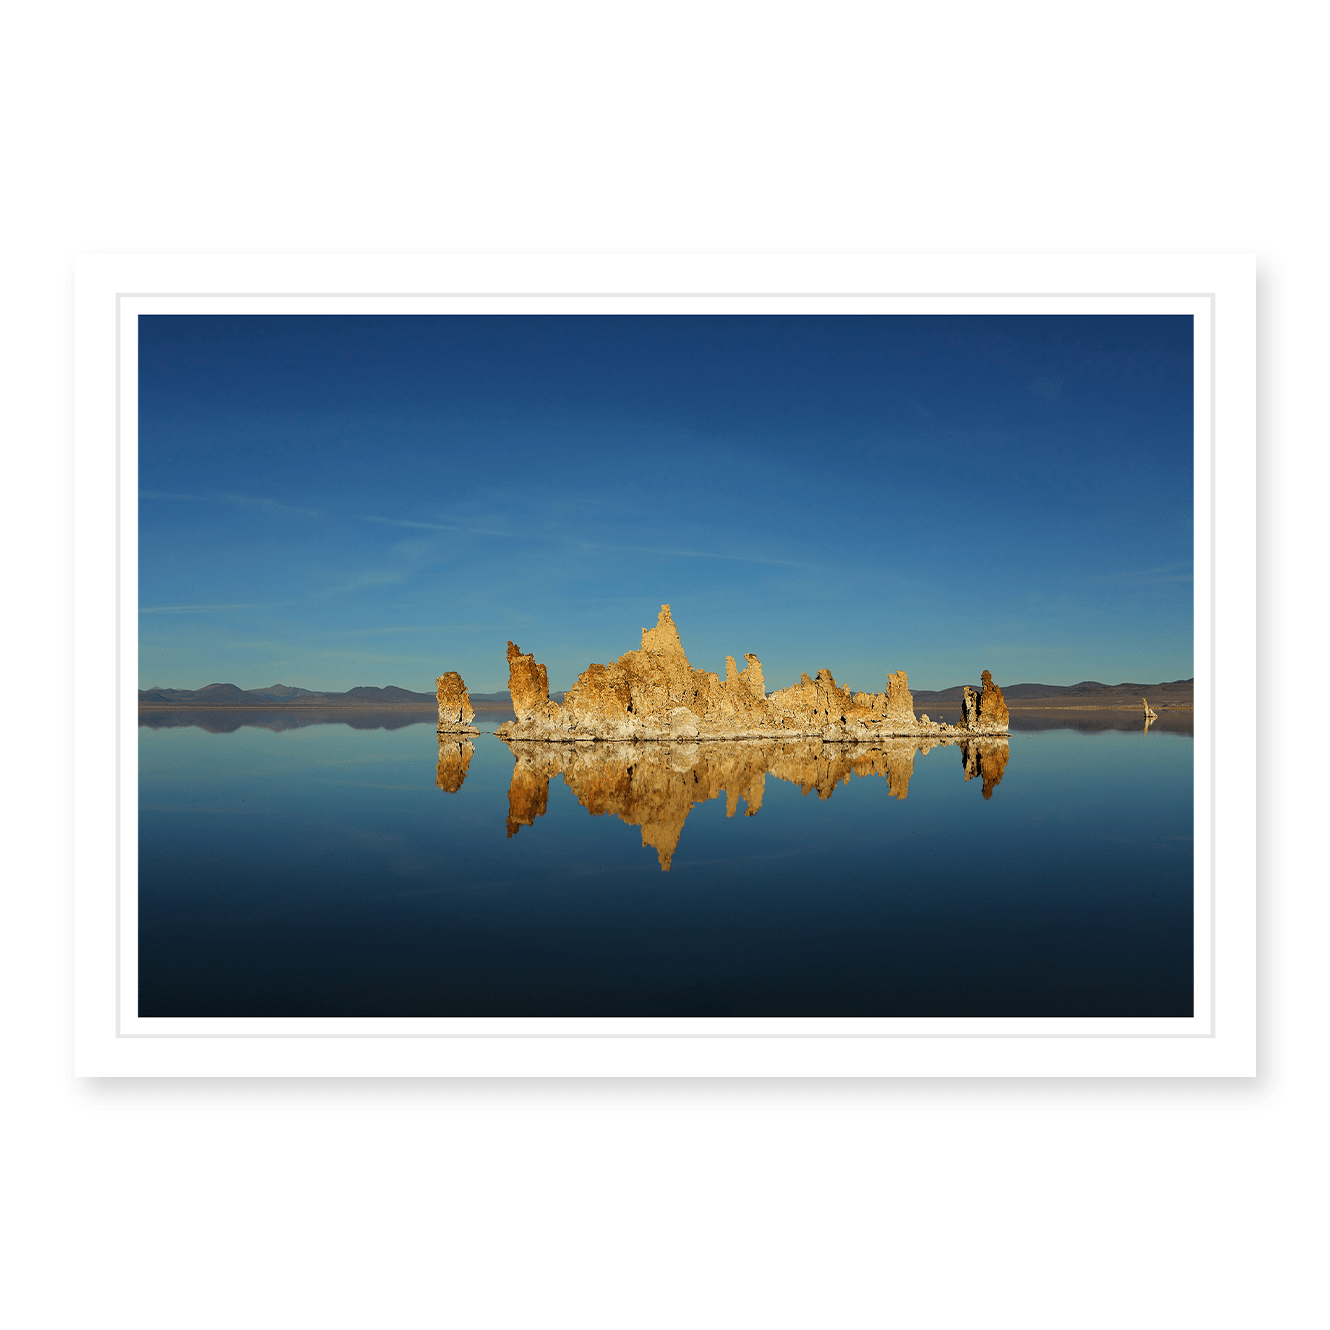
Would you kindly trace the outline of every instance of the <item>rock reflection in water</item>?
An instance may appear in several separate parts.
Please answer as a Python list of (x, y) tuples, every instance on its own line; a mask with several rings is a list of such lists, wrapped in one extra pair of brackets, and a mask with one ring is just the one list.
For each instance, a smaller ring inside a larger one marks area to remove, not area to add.
[(1007, 740), (977, 739), (964, 741), (960, 745), (965, 781), (975, 777), (982, 779), (982, 794), (985, 799), (990, 799), (994, 788), (1000, 783), (1009, 755), (1009, 744)]
[(475, 750), (471, 740), (458, 740), (441, 734), (438, 741), (438, 760), (436, 772), (436, 786), (451, 794), (460, 790)]
[[(799, 786), (804, 796), (816, 790), (819, 799), (829, 799), (837, 786), (856, 776), (884, 777), (889, 795), (901, 801), (907, 797), (915, 756), (952, 743), (904, 738), (882, 740), (872, 744), (836, 743), (813, 738), (787, 741), (671, 743), (505, 741), (515, 757), (509, 793), (508, 837), (546, 813), (550, 778), (560, 776), (591, 815), (611, 814), (641, 829), (643, 845), (655, 848), (662, 870), (667, 872), (691, 806), (726, 795), (726, 817), (734, 816), (742, 799), (747, 817), (761, 809), (767, 774)], [(965, 779), (981, 777), (985, 799), (1001, 780), (1008, 756), (1007, 739), (962, 740), (960, 746)]]

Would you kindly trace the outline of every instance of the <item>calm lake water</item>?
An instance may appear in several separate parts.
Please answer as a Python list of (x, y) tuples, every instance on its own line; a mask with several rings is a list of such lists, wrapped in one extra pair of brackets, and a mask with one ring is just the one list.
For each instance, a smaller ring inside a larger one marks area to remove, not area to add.
[(1172, 1016), (1192, 1014), (1192, 739), (1187, 731), (1048, 728), (1044, 717), (982, 751), (899, 742), (851, 757), (841, 745), (521, 745), (516, 753), (492, 734), (439, 744), (432, 721), (306, 725), (281, 731), (247, 724), (219, 734), (165, 716), (140, 727), (140, 1014), (146, 1016), (746, 1015), (867, 1016)]

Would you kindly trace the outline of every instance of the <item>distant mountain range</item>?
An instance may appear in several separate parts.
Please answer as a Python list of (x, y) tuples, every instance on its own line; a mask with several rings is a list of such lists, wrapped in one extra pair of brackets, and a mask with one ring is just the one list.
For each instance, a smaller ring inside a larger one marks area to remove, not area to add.
[[(373, 708), (388, 706), (435, 709), (438, 703), (435, 695), (407, 690), (396, 686), (379, 687), (359, 686), (344, 692), (321, 692), (281, 684), (246, 690), (230, 683), (215, 683), (196, 690), (177, 689), (155, 686), (138, 691), (138, 701), (141, 708), (155, 709), (268, 708), (326, 707), (346, 709)], [(511, 698), (508, 690), (495, 693), (471, 693), (470, 698), (477, 711), (497, 710), (511, 711)], [(551, 698), (561, 703), (564, 694), (554, 692)]]
[[(1085, 681), (1067, 686), (1032, 683), (999, 685), (1010, 709), (1036, 705), (1041, 708), (1139, 706), (1142, 696), (1162, 705), (1189, 706), (1193, 703), (1194, 678), (1169, 682), (1148, 684), (1131, 682), (1114, 685)], [(964, 685), (958, 685), (948, 689), (935, 691), (913, 690), (916, 711), (960, 710)]]
[(196, 690), (187, 690), (157, 687), (139, 691), (139, 707), (167, 708), (174, 707), (202, 708), (223, 707), (261, 708), (266, 707), (375, 707), (387, 705), (435, 708), (438, 704), (434, 695), (409, 691), (395, 686), (381, 687), (360, 686), (344, 692), (319, 692), (280, 684), (245, 691), (230, 683), (215, 683)]
[[(214, 683), (193, 691), (156, 686), (139, 691), (139, 707), (153, 709), (235, 707), (253, 709), (261, 708), (330, 707), (347, 709), (391, 706), (433, 709), (438, 704), (434, 695), (393, 687), (360, 686), (344, 692), (320, 692), (281, 684), (246, 690), (227, 683)], [(1192, 704), (1194, 679), (1151, 684), (1131, 683), (1107, 685), (1090, 680), (1067, 686), (1030, 683), (1001, 686), (1009, 706), (1091, 707), (1098, 705), (1113, 707), (1138, 704), (1142, 696), (1165, 705), (1188, 706)], [(915, 710), (942, 712), (960, 709), (964, 684), (941, 690), (914, 690)], [(470, 693), (472, 705), (479, 711), (511, 711), (511, 695), (505, 690), (496, 693)], [(551, 693), (552, 700), (562, 704), (563, 692)]]

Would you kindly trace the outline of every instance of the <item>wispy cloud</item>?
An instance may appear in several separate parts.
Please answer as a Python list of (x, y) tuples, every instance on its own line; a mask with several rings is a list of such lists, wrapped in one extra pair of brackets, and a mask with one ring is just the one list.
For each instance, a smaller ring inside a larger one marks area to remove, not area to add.
[(149, 490), (139, 490), (140, 499), (188, 502), (218, 502), (273, 514), (292, 514), (304, 516), (321, 516), (319, 510), (281, 503), (271, 498), (246, 495), (234, 492), (221, 492), (199, 495)]
[(668, 557), (727, 560), (786, 567), (806, 567), (810, 565), (796, 561), (766, 558), (748, 555), (727, 554), (718, 552), (604, 544), (585, 542), (576, 542), (578, 548), (585, 550), (602, 550), (618, 552), (640, 553)]
[(444, 631), (454, 633), (485, 631), (502, 631), (503, 625), (487, 624), (428, 624), (426, 625), (396, 625), (364, 628), (326, 633), (322, 636), (341, 639), (386, 634)]
[(308, 652), (309, 658), (345, 662), (360, 662), (401, 664), (414, 663), (432, 663), (438, 658), (432, 655), (390, 653), (329, 649)]
[(307, 516), (321, 516), (320, 510), (280, 503), (272, 499), (227, 492), (215, 495), (218, 500), (238, 506), (275, 514), (291, 514)]
[(241, 610), (273, 608), (272, 604), (203, 604), (197, 605), (155, 606), (151, 607), (143, 606), (139, 607), (139, 614), (172, 614), (220, 612)]
[(376, 587), (391, 585), (406, 581), (410, 575), (407, 571), (378, 569), (380, 570), (367, 570), (354, 576), (348, 580), (315, 593), (314, 598), (321, 599)]
[(517, 538), (519, 533), (451, 524), (432, 523), (400, 519), (392, 519), (375, 516), (362, 516), (358, 520), (366, 522), (404, 528), (473, 534), (506, 538)]
[(275, 641), (248, 639), (231, 640), (221, 643), (217, 649), (223, 651), (268, 652), (268, 663), (263, 667), (303, 674), (308, 660), (350, 662), (391, 663), (429, 662), (435, 659), (433, 655), (390, 653), (331, 647), (311, 647), (306, 636), (298, 636), (288, 641)]
[(139, 804), (140, 811), (159, 811), (175, 813), (201, 813), (213, 815), (242, 815), (247, 816), (257, 814), (262, 815), (272, 810), (239, 808), (226, 808), (208, 804), (184, 805), (156, 804)]
[(921, 403), (909, 397), (902, 397), (902, 401), (910, 408), (915, 415), (931, 427), (936, 427), (936, 420), (933, 412)]
[(1116, 584), (1132, 587), (1140, 587), (1193, 582), (1193, 573), (1190, 563), (1181, 562), (1162, 565), (1154, 568), (1092, 575), (1076, 580), (1099, 585)]

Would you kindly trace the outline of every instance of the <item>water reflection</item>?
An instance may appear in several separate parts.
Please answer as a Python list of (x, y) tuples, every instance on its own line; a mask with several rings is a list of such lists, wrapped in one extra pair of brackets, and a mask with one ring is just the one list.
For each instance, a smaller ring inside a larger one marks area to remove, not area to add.
[(1000, 783), (1009, 757), (1009, 745), (1006, 739), (977, 739), (960, 742), (965, 781), (978, 777), (982, 782), (982, 794), (985, 799), (990, 799), (994, 788)]
[(292, 710), (229, 708), (199, 709), (176, 708), (159, 710), (140, 709), (138, 715), (139, 728), (158, 729), (198, 728), (213, 734), (229, 734), (244, 728), (259, 728), (282, 732), (314, 726), (344, 725), (357, 730), (395, 730), (426, 723), (433, 723), (435, 713), (414, 708), (384, 705), (376, 709), (350, 710), (313, 706)]
[(470, 763), (475, 752), (474, 745), (469, 739), (454, 739), (442, 734), (438, 740), (438, 758), (436, 772), (436, 786), (451, 794), (461, 790)]
[(821, 739), (691, 743), (567, 743), (505, 741), (515, 759), (509, 792), (508, 837), (546, 813), (550, 778), (560, 776), (592, 816), (610, 814), (641, 829), (643, 845), (656, 849), (662, 870), (667, 871), (692, 805), (725, 796), (727, 817), (735, 815), (742, 799), (745, 816), (754, 816), (761, 808), (767, 775), (798, 785), (805, 796), (816, 790), (819, 799), (829, 799), (837, 786), (855, 777), (877, 776), (886, 781), (888, 795), (902, 801), (907, 797), (915, 756), (934, 747), (958, 746), (965, 780), (980, 778), (985, 800), (1002, 780), (1010, 749), (1005, 737), (952, 741), (890, 739), (871, 744), (824, 743)]

